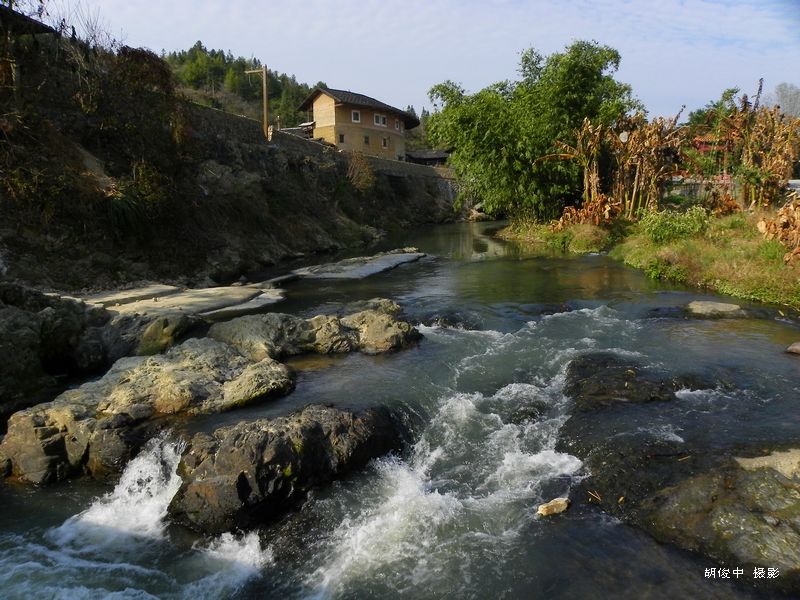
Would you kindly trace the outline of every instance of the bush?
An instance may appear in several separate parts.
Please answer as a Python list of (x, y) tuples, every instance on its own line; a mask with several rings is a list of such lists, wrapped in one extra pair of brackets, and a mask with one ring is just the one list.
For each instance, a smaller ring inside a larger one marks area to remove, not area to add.
[(662, 244), (675, 240), (694, 236), (705, 232), (709, 224), (709, 217), (707, 212), (703, 207), (695, 206), (684, 212), (671, 211), (651, 212), (645, 214), (640, 221), (642, 229), (652, 242)]

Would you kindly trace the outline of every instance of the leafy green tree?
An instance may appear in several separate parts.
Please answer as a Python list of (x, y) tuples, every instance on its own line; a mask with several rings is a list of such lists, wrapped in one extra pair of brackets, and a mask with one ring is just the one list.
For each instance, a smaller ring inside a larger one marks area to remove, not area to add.
[(457, 83), (446, 81), (433, 87), (428, 93), (435, 108), (426, 123), (430, 140), (434, 145), (453, 149), (450, 161), (463, 183), (467, 194), (479, 198), (489, 213), (549, 219), (558, 216), (566, 204), (578, 201), (581, 195), (581, 174), (579, 166), (570, 162), (539, 160), (558, 151), (557, 141), (574, 145), (576, 131), (586, 117), (597, 123), (610, 125), (625, 114), (642, 107), (633, 97), (630, 86), (616, 81), (613, 76), (619, 66), (620, 56), (615, 49), (592, 42), (576, 41), (561, 52), (545, 57), (533, 49), (522, 52), (520, 63), (521, 80), (499, 82), (470, 95)]

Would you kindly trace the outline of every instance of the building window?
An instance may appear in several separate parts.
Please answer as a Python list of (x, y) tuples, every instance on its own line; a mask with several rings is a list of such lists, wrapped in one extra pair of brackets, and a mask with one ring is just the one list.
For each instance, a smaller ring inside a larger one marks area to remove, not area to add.
[(340, 133), (338, 137), (339, 143), (344, 143), (345, 139), (345, 135)]
[(352, 122), (356, 123), (360, 123), (361, 121), (361, 115), (359, 110), (352, 110)]
[(374, 114), (374, 124), (376, 125), (380, 125), (380, 115), (378, 114)]
[(387, 118), (385, 115), (375, 114), (374, 117), (374, 124), (380, 126), (386, 127), (387, 125)]
[(400, 129), (400, 123), (399, 119), (395, 119), (395, 129), (398, 130)]
[(364, 145), (369, 145), (370, 141), (369, 137), (370, 136), (366, 135), (364, 137)]
[(389, 140), (387, 137), (383, 137), (385, 138), (382, 138), (382, 147), (384, 148), (388, 148), (389, 144)]

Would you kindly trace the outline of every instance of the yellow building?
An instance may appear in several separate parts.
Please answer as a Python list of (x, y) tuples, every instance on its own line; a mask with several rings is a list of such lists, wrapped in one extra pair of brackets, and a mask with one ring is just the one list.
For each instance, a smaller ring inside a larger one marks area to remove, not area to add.
[(299, 107), (300, 111), (312, 111), (313, 131), (313, 138), (321, 139), (334, 145), (343, 150), (360, 151), (366, 154), (397, 160), (405, 160), (405, 131), (419, 125), (419, 121), (415, 116), (370, 97), (349, 91), (317, 87)]

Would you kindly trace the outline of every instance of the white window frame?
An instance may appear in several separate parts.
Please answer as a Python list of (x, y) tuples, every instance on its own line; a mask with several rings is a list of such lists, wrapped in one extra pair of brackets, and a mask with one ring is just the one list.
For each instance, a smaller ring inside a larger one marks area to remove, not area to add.
[(375, 113), (374, 116), (374, 125), (376, 126), (383, 127), (387, 127), (387, 119), (386, 115)]
[(351, 113), (351, 119), (353, 123), (361, 123), (361, 115), (360, 110), (352, 110)]

